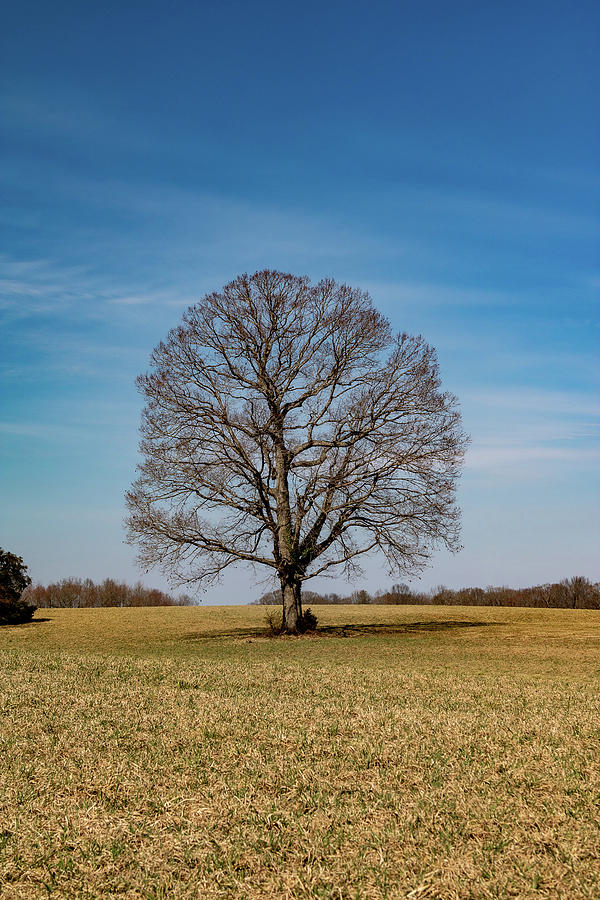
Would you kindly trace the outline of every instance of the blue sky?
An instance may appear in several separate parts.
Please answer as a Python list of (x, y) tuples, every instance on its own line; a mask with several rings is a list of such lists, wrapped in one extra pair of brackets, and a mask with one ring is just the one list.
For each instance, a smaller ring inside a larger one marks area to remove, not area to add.
[[(244, 272), (266, 267), (336, 279), (367, 289), (396, 329), (422, 334), (438, 349), (444, 385), (458, 395), (472, 443), (460, 488), (464, 550), (456, 556), (440, 553), (415, 587), (539, 583), (579, 574), (600, 579), (599, 329), (600, 141), (598, 109), (600, 13), (592, 2), (452, 3), (152, 3), (47, 3), (24, 1), (4, 11), (0, 42), (0, 231), (0, 546), (23, 555), (35, 580), (44, 583), (64, 576), (138, 578), (134, 551), (123, 543), (124, 492), (134, 478), (141, 404), (133, 379), (146, 368), (152, 348), (179, 320), (188, 303)], [(204, 602), (242, 602), (261, 593), (241, 570), (204, 596)], [(391, 582), (383, 566), (373, 560), (363, 582), (373, 590)], [(147, 584), (165, 585), (159, 572), (142, 575)]]

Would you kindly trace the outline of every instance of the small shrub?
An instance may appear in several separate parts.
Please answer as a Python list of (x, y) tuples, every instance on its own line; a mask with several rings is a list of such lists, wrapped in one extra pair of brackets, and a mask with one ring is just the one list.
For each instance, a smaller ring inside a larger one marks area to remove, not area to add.
[(0, 600), (0, 625), (11, 625), (22, 624), (31, 621), (33, 615), (37, 608), (37, 606), (31, 604), (24, 600), (19, 599), (15, 601), (9, 602)]
[(299, 624), (299, 629), (302, 633), (313, 632), (316, 630), (318, 620), (316, 616), (309, 607), (304, 611)]
[(281, 634), (283, 619), (281, 610), (271, 609), (265, 615), (265, 620), (268, 634), (271, 636), (276, 636)]

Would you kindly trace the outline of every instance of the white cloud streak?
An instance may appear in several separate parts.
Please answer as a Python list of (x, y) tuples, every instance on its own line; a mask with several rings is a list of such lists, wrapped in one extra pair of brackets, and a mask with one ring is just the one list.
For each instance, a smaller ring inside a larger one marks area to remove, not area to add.
[(537, 417), (549, 415), (553, 416), (586, 417), (597, 422), (600, 415), (600, 398), (592, 394), (579, 391), (556, 390), (548, 389), (544, 390), (522, 386), (514, 386), (501, 389), (478, 391), (469, 391), (468, 389), (461, 393), (462, 401), (471, 405), (476, 405), (485, 409), (493, 408), (513, 412), (527, 412)]
[[(472, 469), (497, 470), (498, 468), (517, 467), (525, 469), (524, 475), (530, 478), (532, 473), (539, 464), (550, 464), (551, 469), (559, 465), (566, 464), (570, 466), (595, 466), (600, 464), (600, 448), (588, 448), (576, 446), (552, 447), (537, 445), (505, 445), (499, 444), (495, 446), (474, 446), (468, 451), (466, 459), (466, 469)], [(543, 474), (538, 471), (538, 475)]]

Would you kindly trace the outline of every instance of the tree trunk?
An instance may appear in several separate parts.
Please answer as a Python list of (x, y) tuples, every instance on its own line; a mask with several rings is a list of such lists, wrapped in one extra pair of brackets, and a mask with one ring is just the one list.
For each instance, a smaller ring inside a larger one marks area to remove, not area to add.
[(282, 579), (281, 584), (283, 607), (282, 633), (291, 634), (298, 634), (300, 631), (300, 627), (302, 616), (301, 593), (301, 581), (287, 580)]
[(293, 537), (292, 520), (288, 482), (288, 466), (287, 455), (283, 438), (283, 420), (278, 409), (277, 418), (280, 423), (280, 433), (276, 448), (276, 470), (277, 524), (276, 553), (280, 560), (279, 578), (280, 576), (283, 609), (282, 634), (299, 634), (302, 616), (301, 599), (301, 581), (295, 577)]

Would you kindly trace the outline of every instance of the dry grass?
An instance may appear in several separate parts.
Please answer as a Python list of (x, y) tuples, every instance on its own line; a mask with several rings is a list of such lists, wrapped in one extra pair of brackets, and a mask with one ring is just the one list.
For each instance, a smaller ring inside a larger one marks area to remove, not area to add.
[(600, 697), (600, 613), (585, 611), (454, 608), (318, 608), (324, 634), (300, 639), (263, 639), (264, 609), (240, 608), (39, 611), (32, 625), (1, 629), (0, 892), (3, 898), (69, 897), (192, 898), (373, 898), (600, 897)]

